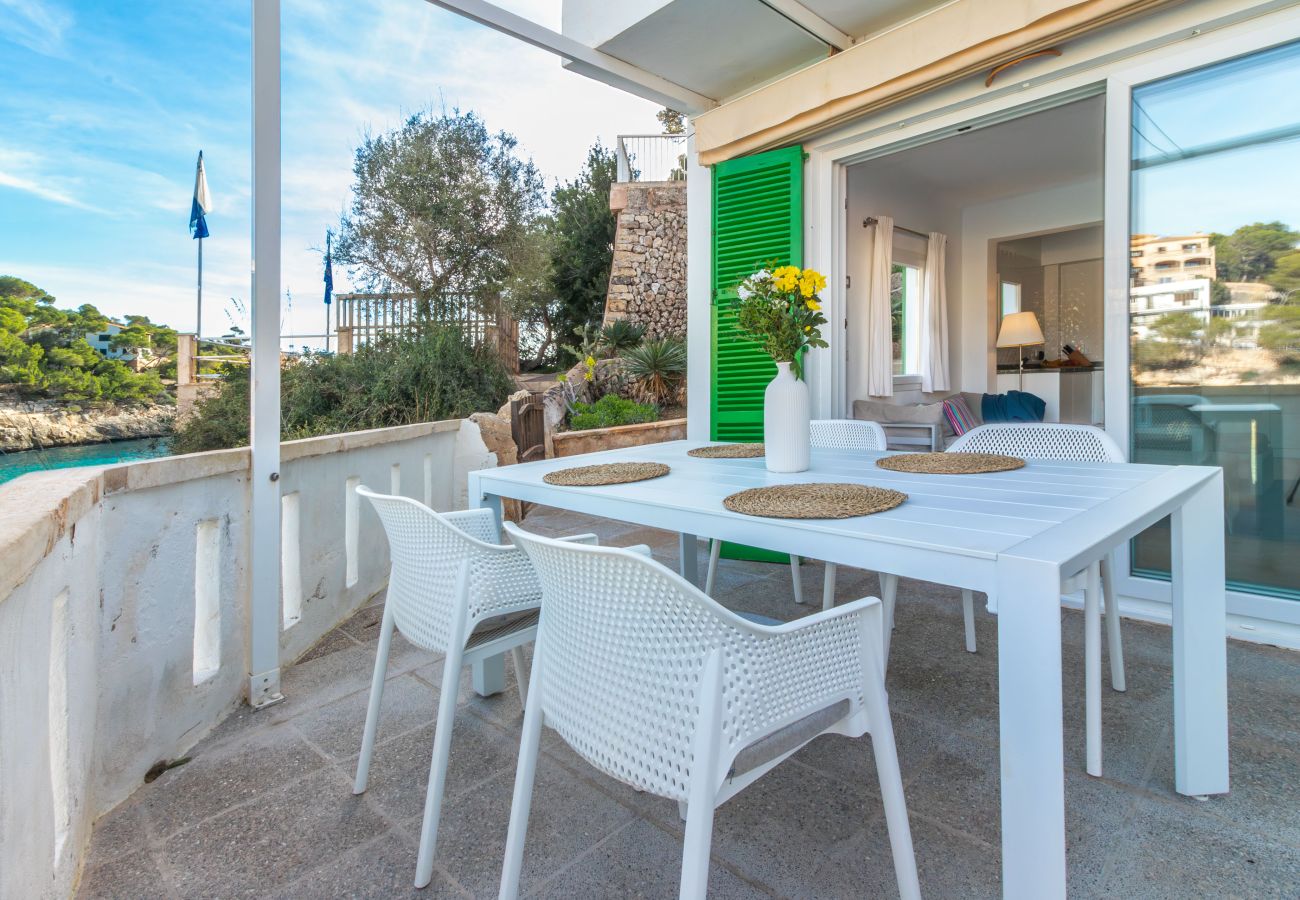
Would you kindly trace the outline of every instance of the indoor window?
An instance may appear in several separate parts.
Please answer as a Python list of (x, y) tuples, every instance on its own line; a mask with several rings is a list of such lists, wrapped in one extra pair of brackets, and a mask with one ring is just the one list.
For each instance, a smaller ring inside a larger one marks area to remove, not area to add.
[(895, 261), (891, 271), (891, 314), (893, 361), (893, 374), (898, 375), (915, 374), (919, 372), (920, 332), (919, 328), (921, 283), (921, 267)]
[(1004, 317), (1021, 311), (1021, 304), (1022, 286), (1018, 283), (1003, 280), (1000, 285), (1000, 292), (1001, 314)]

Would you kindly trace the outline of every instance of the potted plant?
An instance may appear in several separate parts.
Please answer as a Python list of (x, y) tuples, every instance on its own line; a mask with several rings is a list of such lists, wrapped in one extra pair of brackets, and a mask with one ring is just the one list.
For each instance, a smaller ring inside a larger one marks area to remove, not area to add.
[(766, 469), (776, 472), (797, 472), (807, 470), (809, 463), (810, 398), (808, 388), (802, 377), (801, 357), (807, 347), (828, 347), (819, 330), (827, 321), (822, 314), (819, 293), (826, 285), (825, 277), (814, 270), (789, 265), (760, 269), (738, 285), (737, 324), (740, 331), (758, 342), (777, 364), (777, 375), (766, 389), (764, 401), (764, 429)]

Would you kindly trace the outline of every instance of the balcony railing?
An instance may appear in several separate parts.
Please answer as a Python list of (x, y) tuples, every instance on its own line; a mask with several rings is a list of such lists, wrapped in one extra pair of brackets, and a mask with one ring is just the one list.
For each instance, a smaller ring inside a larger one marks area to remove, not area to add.
[(681, 181), (686, 179), (686, 134), (656, 134), (652, 135), (620, 135), (617, 139), (615, 148), (618, 167), (617, 178), (618, 182)]
[[(0, 487), (0, 707), (0, 897), (69, 897), (94, 819), (133, 793), (156, 763), (179, 759), (239, 703), (248, 681), (250, 586), (250, 450), (243, 447), (114, 466), (31, 473)], [(439, 509), (464, 508), (468, 470), (496, 464), (473, 421), (450, 420), (284, 442), (280, 453), (282, 604), (278, 656), (288, 666), (384, 587), (388, 573), (387, 540), (353, 490), (359, 484), (412, 497)]]

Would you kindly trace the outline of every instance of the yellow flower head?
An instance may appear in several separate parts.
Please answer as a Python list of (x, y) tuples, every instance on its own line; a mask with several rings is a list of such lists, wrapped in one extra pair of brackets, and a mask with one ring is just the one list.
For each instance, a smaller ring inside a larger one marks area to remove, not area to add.
[(809, 325), (804, 327), (804, 329), (805, 333), (809, 333), (812, 331), (812, 327), (813, 326)]
[(772, 274), (774, 287), (780, 291), (786, 292), (795, 290), (798, 284), (801, 272), (799, 268), (794, 266), (783, 266), (774, 270)]
[(826, 284), (824, 276), (812, 269), (805, 269), (801, 274), (799, 281), (799, 288), (803, 297), (811, 297), (821, 290), (825, 288)]
[(820, 303), (816, 300), (808, 299), (805, 303), (806, 307), (810, 310), (815, 311), (819, 311), (821, 307)]
[(594, 370), (588, 369), (584, 374), (584, 381), (590, 382), (594, 380)]
[(585, 365), (589, 368), (594, 368), (597, 362), (594, 356), (588, 355), (585, 360)]

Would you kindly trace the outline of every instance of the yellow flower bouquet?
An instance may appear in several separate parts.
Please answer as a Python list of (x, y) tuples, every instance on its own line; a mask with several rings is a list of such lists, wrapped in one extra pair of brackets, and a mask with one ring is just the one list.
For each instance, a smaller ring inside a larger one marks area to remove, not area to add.
[(802, 378), (800, 357), (804, 347), (828, 347), (820, 332), (827, 321), (822, 313), (819, 292), (826, 287), (826, 278), (816, 270), (787, 265), (760, 269), (741, 282), (737, 289), (737, 325), (740, 331), (761, 344), (764, 350), (777, 362), (790, 362), (796, 378)]

